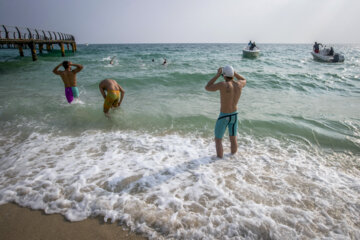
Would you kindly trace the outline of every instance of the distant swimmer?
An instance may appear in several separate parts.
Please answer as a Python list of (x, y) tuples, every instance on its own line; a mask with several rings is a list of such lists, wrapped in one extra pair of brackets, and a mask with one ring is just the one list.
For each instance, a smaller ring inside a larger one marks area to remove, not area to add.
[(164, 57), (164, 61), (162, 65), (166, 65), (167, 63), (166, 57), (165, 59)]
[[(69, 61), (64, 61), (61, 63), (53, 69), (53, 73), (60, 76), (62, 79), (64, 83), (65, 87), (65, 95), (68, 102), (68, 104), (72, 102), (74, 98), (78, 98), (79, 96), (79, 91), (77, 87), (77, 85), (76, 74), (82, 70), (83, 66), (79, 64), (74, 64)], [(65, 70), (64, 71), (60, 71), (58, 70), (60, 66), (63, 66)], [(72, 70), (71, 68), (72, 66), (76, 67), (76, 68)]]
[[(215, 91), (220, 90), (220, 98), (221, 102), (220, 113), (215, 126), (215, 139), (217, 155), (219, 158), (223, 158), (223, 152), (222, 139), (227, 128), (228, 128), (231, 145), (231, 153), (234, 154), (237, 152), (237, 140), (236, 138), (238, 125), (237, 110), (237, 105), (241, 95), (242, 89), (246, 84), (246, 79), (234, 71), (234, 69), (230, 66), (226, 66), (222, 68), (219, 68), (216, 75), (209, 81), (205, 87), (206, 91)], [(215, 84), (216, 80), (222, 75), (225, 81), (222, 81)], [(235, 76), (238, 81), (234, 81), (234, 76)]]
[(110, 79), (106, 79), (102, 81), (101, 81), (99, 85), (99, 88), (102, 95), (104, 99), (103, 110), (106, 116), (108, 116), (108, 111), (109, 113), (110, 108), (114, 107), (115, 108), (120, 106), (123, 100), (125, 93), (124, 89), (114, 80)]
[(114, 59), (117, 57), (115, 56), (111, 59), (110, 64), (113, 65), (114, 61)]
[(152, 59), (152, 63), (153, 62), (156, 60)]

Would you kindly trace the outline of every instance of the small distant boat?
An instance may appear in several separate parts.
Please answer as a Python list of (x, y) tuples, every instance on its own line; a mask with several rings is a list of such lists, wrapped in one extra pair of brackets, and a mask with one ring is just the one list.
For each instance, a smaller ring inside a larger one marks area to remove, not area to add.
[(258, 57), (260, 53), (260, 49), (259, 49), (256, 47), (254, 47), (251, 51), (249, 46), (248, 46), (244, 48), (243, 51), (243, 57), (254, 58)]
[(86, 43), (84, 44), (87, 46), (90, 44)]
[(333, 54), (330, 54), (330, 48), (325, 48), (327, 47), (320, 49), (319, 53), (315, 53), (313, 50), (311, 53), (314, 59), (315, 60), (323, 62), (335, 63), (338, 62), (344, 62), (345, 59), (343, 55), (339, 53), (333, 52)]

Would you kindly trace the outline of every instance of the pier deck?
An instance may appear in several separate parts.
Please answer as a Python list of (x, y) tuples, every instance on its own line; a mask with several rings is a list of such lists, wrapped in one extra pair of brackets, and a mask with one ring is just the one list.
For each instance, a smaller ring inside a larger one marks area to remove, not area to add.
[(50, 53), (53, 49), (53, 45), (59, 45), (61, 52), (62, 56), (65, 56), (65, 50), (64, 46), (66, 43), (68, 50), (70, 45), (74, 53), (76, 50), (76, 44), (75, 37), (70, 34), (66, 34), (59, 32), (39, 30), (37, 29), (23, 28), (10, 26), (0, 25), (0, 48), (18, 48), (20, 56), (24, 56), (23, 49), (27, 47), (31, 50), (33, 62), (37, 60), (37, 54), (36, 50), (37, 48), (41, 54), (43, 51), (45, 45), (46, 47), (46, 51)]

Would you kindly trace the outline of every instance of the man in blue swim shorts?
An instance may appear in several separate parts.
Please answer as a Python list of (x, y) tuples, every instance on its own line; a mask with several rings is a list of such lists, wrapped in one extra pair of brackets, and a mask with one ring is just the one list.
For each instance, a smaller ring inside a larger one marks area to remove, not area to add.
[[(72, 102), (74, 98), (78, 98), (79, 96), (79, 91), (76, 85), (77, 85), (76, 78), (76, 74), (82, 70), (83, 66), (79, 64), (74, 64), (69, 61), (64, 61), (57, 66), (53, 69), (53, 73), (60, 76), (62, 79), (64, 83), (65, 87), (65, 95), (68, 102), (68, 104)], [(64, 71), (60, 71), (58, 70), (60, 66), (63, 66), (65, 70)], [(72, 69), (71, 66), (75, 66), (75, 69)]]
[[(215, 139), (217, 155), (219, 158), (223, 158), (223, 152), (222, 139), (227, 127), (228, 129), (231, 145), (231, 153), (234, 154), (237, 152), (237, 140), (236, 138), (238, 125), (237, 112), (237, 105), (241, 95), (242, 89), (246, 84), (246, 79), (234, 71), (233, 66), (226, 66), (222, 68), (219, 68), (217, 73), (208, 83), (204, 88), (208, 91), (215, 91), (220, 90), (220, 101), (221, 103), (220, 114), (216, 123), (215, 128)], [(222, 81), (215, 84), (216, 80), (222, 75), (225, 81)], [(236, 77), (237, 81), (234, 81), (234, 77)]]

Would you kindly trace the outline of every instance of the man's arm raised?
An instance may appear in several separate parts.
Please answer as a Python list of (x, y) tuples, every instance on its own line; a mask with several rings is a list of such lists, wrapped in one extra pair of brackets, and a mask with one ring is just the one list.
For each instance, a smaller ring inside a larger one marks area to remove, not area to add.
[(57, 75), (61, 75), (61, 71), (58, 70), (61, 65), (62, 67), (62, 63), (60, 63), (60, 64), (56, 66), (53, 70), (53, 73)]
[(234, 75), (241, 85), (241, 87), (244, 87), (246, 84), (246, 79), (236, 72), (234, 72)]
[(83, 68), (83, 66), (79, 64), (75, 64), (71, 63), (71, 66), (75, 66), (76, 68), (73, 70), (72, 71), (73, 73), (77, 73), (81, 71)]
[(217, 74), (209, 81), (205, 87), (206, 90), (209, 91), (215, 91), (220, 89), (220, 84), (222, 83), (214, 84), (216, 80), (220, 77), (222, 72), (222, 68), (219, 68)]

